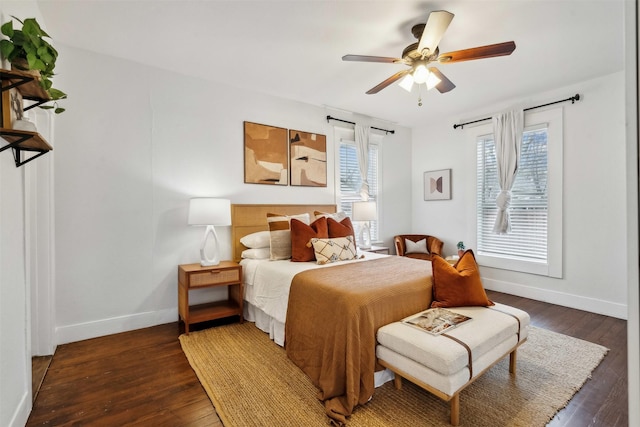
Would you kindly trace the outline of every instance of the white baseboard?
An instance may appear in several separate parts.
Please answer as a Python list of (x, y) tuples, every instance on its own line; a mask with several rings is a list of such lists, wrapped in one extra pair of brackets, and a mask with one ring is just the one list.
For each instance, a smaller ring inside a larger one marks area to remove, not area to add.
[[(32, 408), (31, 401), (31, 395), (30, 390), (23, 393), (23, 394), (19, 404), (16, 409), (8, 427), (24, 427), (26, 424)], [(29, 385), (29, 390), (31, 387)]]
[(568, 307), (627, 320), (627, 305), (555, 291), (527, 286), (519, 284), (492, 279), (482, 277), (483, 284), (486, 289), (527, 298), (562, 306)]
[(167, 323), (178, 321), (178, 312), (177, 308), (168, 309), (150, 312), (140, 313), (79, 324), (57, 327), (55, 331), (55, 340), (57, 345), (103, 336), (154, 326)]

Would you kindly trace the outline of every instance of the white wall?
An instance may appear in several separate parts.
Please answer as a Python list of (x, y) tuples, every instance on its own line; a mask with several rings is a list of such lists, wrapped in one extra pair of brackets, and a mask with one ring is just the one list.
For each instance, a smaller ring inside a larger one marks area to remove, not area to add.
[[(29, 165), (16, 168), (11, 150), (0, 153), (0, 426), (23, 426), (26, 422), (31, 409), (31, 365), (30, 296), (29, 281), (27, 277), (26, 236), (27, 232), (25, 224), (25, 172)], [(22, 17), (34, 17), (43, 22), (34, 1), (9, 2), (5, 1), (0, 3), (0, 23), (8, 22), (11, 15)], [(8, 64), (2, 63), (3, 68), (8, 68)]]
[[(626, 201), (626, 187), (624, 74), (622, 72), (523, 99), (515, 99), (512, 104), (532, 106), (570, 97), (579, 92), (581, 100), (573, 105), (568, 103), (548, 108), (563, 108), (564, 138), (564, 252), (564, 276), (559, 279), (482, 267), (481, 272), (486, 288), (623, 318), (627, 316)], [(444, 240), (446, 254), (454, 254), (456, 241), (469, 242), (468, 247), (474, 248), (475, 234), (476, 147), (475, 140), (477, 129), (472, 126), (454, 130), (452, 124), (462, 122), (461, 117), (452, 117), (446, 121), (441, 121), (413, 131), (413, 230), (436, 234)], [(422, 175), (425, 170), (452, 168), (452, 201), (424, 202), (422, 194)], [(492, 112), (510, 106), (506, 103), (467, 114), (465, 118), (478, 118), (490, 116)]]
[[(177, 320), (177, 264), (198, 261), (198, 249), (203, 229), (186, 225), (188, 198), (196, 196), (229, 197), (233, 203), (334, 203), (334, 169), (333, 124), (327, 124), (325, 109), (191, 78), (72, 48), (59, 47), (61, 61), (55, 84), (70, 95), (65, 104), (67, 111), (56, 120), (55, 192), (56, 270), (56, 340), (61, 343)], [(325, 134), (327, 138), (328, 179), (327, 188), (291, 187), (244, 184), (243, 157), (243, 123), (249, 121)], [(411, 132), (386, 123), (373, 123), (379, 127), (396, 129), (396, 134), (385, 137), (382, 160), (385, 198), (382, 213), (382, 235), (388, 244), (398, 229), (410, 227), (410, 215), (392, 206), (410, 206), (410, 196), (399, 191), (410, 181)], [(230, 228), (220, 228), (219, 233), (224, 258), (231, 257)], [(331, 115), (350, 120), (345, 115), (331, 111)], [(210, 298), (210, 293), (195, 298)]]

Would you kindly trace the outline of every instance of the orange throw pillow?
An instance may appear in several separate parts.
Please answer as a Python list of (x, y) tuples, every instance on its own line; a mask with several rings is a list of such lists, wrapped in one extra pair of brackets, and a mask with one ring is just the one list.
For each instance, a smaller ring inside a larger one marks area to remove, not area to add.
[(353, 236), (354, 242), (356, 242), (355, 233), (352, 223), (349, 217), (345, 218), (339, 222), (329, 217), (327, 219), (329, 238), (337, 238), (342, 237)]
[(296, 219), (291, 219), (291, 242), (292, 254), (291, 261), (296, 262), (316, 261), (313, 245), (306, 246), (312, 238), (329, 238), (328, 231), (327, 220), (325, 217), (321, 217), (309, 225)]
[(435, 256), (432, 261), (433, 275), (433, 301), (430, 307), (450, 307), (473, 306), (491, 306), (495, 304), (488, 299), (482, 284), (476, 261), (472, 250), (466, 250), (456, 264), (452, 266), (440, 256)]

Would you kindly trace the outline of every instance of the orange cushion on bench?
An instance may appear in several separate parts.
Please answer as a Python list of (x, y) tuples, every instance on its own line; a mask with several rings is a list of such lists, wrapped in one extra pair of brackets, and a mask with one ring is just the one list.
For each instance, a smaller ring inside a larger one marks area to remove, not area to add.
[(452, 266), (446, 260), (441, 257), (437, 256), (432, 260), (433, 276), (433, 301), (430, 307), (450, 307), (473, 306), (491, 306), (495, 304), (488, 299), (482, 284), (476, 261), (472, 250), (467, 250), (460, 258), (456, 264)]

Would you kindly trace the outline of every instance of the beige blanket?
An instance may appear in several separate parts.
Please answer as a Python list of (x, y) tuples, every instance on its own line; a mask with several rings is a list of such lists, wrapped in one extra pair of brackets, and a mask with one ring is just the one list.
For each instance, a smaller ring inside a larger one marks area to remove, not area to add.
[(431, 302), (432, 275), (431, 262), (392, 256), (364, 262), (343, 264), (335, 267), (309, 270), (296, 275), (291, 284), (285, 329), (285, 346), (288, 357), (305, 372), (320, 390), (320, 399), (325, 402), (326, 412), (336, 425), (344, 424), (356, 405), (366, 403), (374, 392), (374, 371), (381, 369), (376, 364), (375, 348), (377, 328), (428, 308)]

